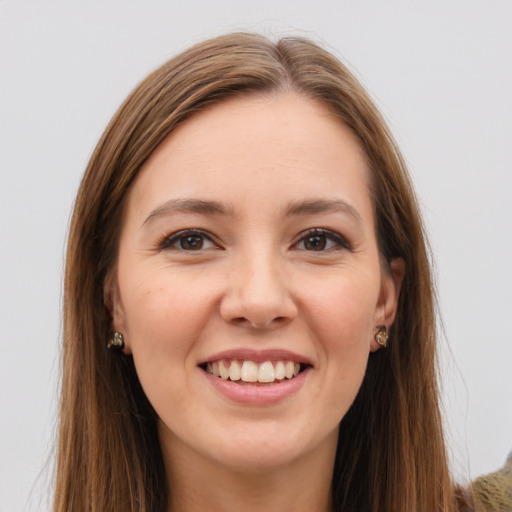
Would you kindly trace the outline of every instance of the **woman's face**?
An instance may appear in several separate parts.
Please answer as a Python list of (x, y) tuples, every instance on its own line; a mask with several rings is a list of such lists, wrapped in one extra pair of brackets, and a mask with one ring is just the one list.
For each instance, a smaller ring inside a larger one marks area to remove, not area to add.
[(193, 116), (160, 145), (141, 170), (128, 194), (113, 287), (108, 290), (113, 304), (114, 328), (124, 334), (127, 353), (132, 353), (140, 381), (159, 418), (159, 431), (164, 453), (190, 460), (203, 459), (235, 468), (262, 469), (286, 464), (322, 453), (332, 456), (337, 440), (337, 426), (353, 402), (362, 382), (370, 351), (379, 348), (373, 339), (376, 325), (392, 324), (400, 281), (399, 271), (386, 272), (380, 267), (366, 159), (354, 135), (321, 104), (302, 96), (288, 94), (271, 96), (247, 96), (225, 101)]

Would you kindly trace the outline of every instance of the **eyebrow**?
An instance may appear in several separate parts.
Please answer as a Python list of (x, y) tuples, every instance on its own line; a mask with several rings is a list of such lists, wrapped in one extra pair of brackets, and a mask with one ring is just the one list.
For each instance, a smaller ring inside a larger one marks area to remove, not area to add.
[[(157, 218), (177, 212), (183, 212), (207, 215), (224, 216), (233, 215), (232, 209), (225, 206), (221, 202), (198, 199), (172, 199), (154, 209), (144, 221), (143, 226)], [(345, 201), (340, 199), (333, 200), (329, 199), (313, 199), (291, 203), (284, 208), (284, 214), (286, 217), (299, 215), (306, 215), (335, 212), (341, 212), (347, 214), (359, 223), (363, 222), (358, 212), (352, 205)]]
[(143, 226), (158, 217), (171, 214), (175, 212), (183, 212), (207, 215), (211, 215), (226, 216), (230, 214), (231, 210), (227, 208), (222, 204), (216, 201), (212, 201), (196, 199), (172, 199), (153, 210), (145, 220)]
[(314, 200), (309, 200), (292, 203), (285, 208), (285, 216), (300, 215), (306, 215), (322, 213), (339, 212), (347, 214), (359, 223), (361, 223), (362, 219), (358, 211), (349, 203), (340, 199), (330, 200), (332, 199), (312, 199)]

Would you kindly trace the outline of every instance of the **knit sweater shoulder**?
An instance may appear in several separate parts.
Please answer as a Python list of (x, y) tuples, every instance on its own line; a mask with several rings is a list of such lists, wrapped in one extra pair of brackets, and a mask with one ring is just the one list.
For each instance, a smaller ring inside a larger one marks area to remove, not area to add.
[(504, 467), (498, 471), (478, 478), (473, 482), (472, 487), (475, 508), (475, 512), (512, 512), (512, 451), (508, 457)]

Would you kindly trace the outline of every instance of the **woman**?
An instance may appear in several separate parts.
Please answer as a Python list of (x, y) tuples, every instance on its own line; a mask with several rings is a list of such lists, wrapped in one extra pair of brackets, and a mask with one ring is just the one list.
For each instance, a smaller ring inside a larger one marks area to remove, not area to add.
[(356, 79), (334, 57), (307, 40), (286, 37), (275, 45), (257, 34), (232, 34), (199, 44), (162, 66), (137, 87), (112, 120), (91, 158), (76, 201), (69, 239), (65, 281), (64, 348), (60, 437), (55, 510), (141, 511), (232, 510), (317, 510), (356, 511), (463, 510), (463, 500), (450, 479), (442, 430), (436, 378), (434, 294), (425, 239), (414, 193), (399, 152), (380, 115)]

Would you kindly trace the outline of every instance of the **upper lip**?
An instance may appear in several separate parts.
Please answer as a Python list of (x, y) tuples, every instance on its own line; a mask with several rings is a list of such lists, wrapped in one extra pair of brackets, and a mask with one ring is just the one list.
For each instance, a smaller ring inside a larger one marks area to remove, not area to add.
[(236, 349), (232, 349), (219, 352), (199, 362), (198, 365), (202, 365), (209, 362), (218, 361), (222, 359), (226, 359), (247, 360), (256, 362), (275, 361), (291, 361), (312, 366), (312, 363), (310, 359), (304, 356), (287, 350), (277, 349), (268, 349), (260, 350), (240, 348)]

